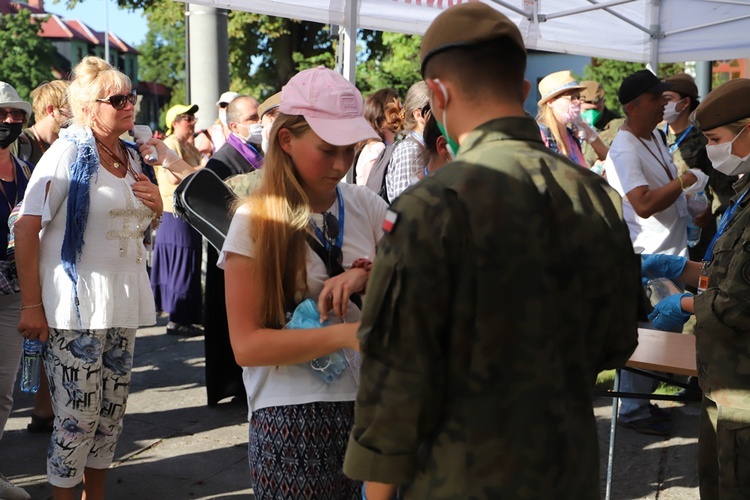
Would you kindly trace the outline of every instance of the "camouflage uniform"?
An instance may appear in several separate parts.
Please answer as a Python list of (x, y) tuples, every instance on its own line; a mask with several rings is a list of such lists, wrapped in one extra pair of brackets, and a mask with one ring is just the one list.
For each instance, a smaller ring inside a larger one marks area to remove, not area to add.
[[(603, 143), (609, 148), (619, 130), (624, 122), (624, 118), (622, 118), (618, 115), (605, 107), (601, 116), (594, 125), (594, 127)], [(587, 141), (583, 141), (582, 148), (585, 159), (590, 167), (594, 165), (598, 159), (598, 155)]]
[[(697, 321), (696, 338), (696, 354), (700, 384), (704, 393), (703, 414), (699, 447), (700, 488), (702, 498), (750, 499), (750, 306), (750, 231), (750, 194), (737, 209), (727, 230), (715, 243), (712, 258), (707, 268), (710, 274), (709, 287), (704, 293), (695, 297), (695, 309)], [(738, 194), (750, 188), (750, 176), (746, 174), (735, 186)]]
[(237, 175), (225, 179), (225, 182), (240, 199), (245, 198), (250, 195), (255, 188), (260, 184), (262, 169), (258, 169), (251, 172)]
[[(709, 176), (709, 180), (706, 194), (712, 201), (712, 213), (718, 217), (725, 211), (734, 192), (732, 186), (737, 180), (736, 176), (730, 177), (715, 170), (708, 158), (705, 147), (708, 141), (699, 129), (693, 127), (686, 135), (672, 154), (673, 159), (680, 175), (691, 168), (698, 168)], [(689, 249), (690, 260), (702, 261), (708, 245), (716, 232), (716, 220), (712, 219), (707, 227), (703, 228), (700, 241), (695, 247)], [(667, 142), (671, 149), (682, 134), (677, 134), (667, 131)]]
[(406, 190), (391, 207), (399, 215), (392, 232), (381, 239), (364, 306), (360, 335), (363, 359), (355, 419), (343, 470), (351, 477), (394, 484), (411, 483), (403, 489), (406, 499), (599, 498), (599, 455), (591, 393), (599, 370), (622, 366), (637, 345), (636, 310), (640, 270), (621, 211), (621, 199), (603, 179), (546, 149), (533, 119), (516, 117), (492, 120), (468, 134), (455, 161)]

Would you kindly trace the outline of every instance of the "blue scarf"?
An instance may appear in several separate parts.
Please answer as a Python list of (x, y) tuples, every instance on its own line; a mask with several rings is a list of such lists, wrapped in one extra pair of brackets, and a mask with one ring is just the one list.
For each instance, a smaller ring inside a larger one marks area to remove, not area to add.
[[(92, 177), (98, 173), (100, 161), (94, 137), (90, 128), (75, 125), (61, 130), (59, 138), (72, 143), (76, 146), (76, 157), (70, 168), (70, 183), (67, 202), (67, 216), (65, 232), (61, 252), (61, 259), (64, 271), (73, 284), (74, 303), (78, 320), (80, 327), (81, 321), (77, 288), (78, 275), (77, 270), (77, 262), (80, 257), (84, 243), (83, 236), (86, 229), (90, 204), (90, 184)], [(143, 172), (155, 183), (155, 178), (153, 168), (144, 162), (139, 153)], [(126, 143), (126, 145), (137, 152), (134, 146)]]

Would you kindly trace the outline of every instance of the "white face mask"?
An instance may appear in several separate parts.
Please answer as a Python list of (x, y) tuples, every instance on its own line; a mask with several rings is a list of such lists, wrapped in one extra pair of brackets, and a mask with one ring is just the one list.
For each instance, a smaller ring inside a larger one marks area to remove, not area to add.
[(551, 105), (557, 118), (561, 120), (563, 123), (568, 124), (576, 122), (581, 114), (581, 110), (580, 103), (574, 103), (566, 98), (560, 98), (552, 102)]
[(226, 112), (226, 108), (219, 108), (218, 113), (219, 119), (222, 124), (224, 127), (228, 127), (227, 120)]
[(244, 125), (236, 124), (239, 126), (246, 127), (248, 130), (248, 136), (243, 136), (236, 132), (234, 134), (245, 142), (251, 144), (260, 145), (262, 142), (262, 134), (263, 126), (259, 123), (248, 125)]
[(269, 138), (270, 133), (271, 125), (267, 125), (262, 128), (262, 137), (261, 148), (264, 153), (267, 153), (270, 143), (270, 136)]
[(677, 118), (681, 115), (685, 108), (679, 111), (676, 108), (678, 104), (683, 102), (685, 99), (677, 101), (672, 101), (667, 103), (664, 109), (664, 120), (670, 124), (677, 120)]
[(750, 172), (750, 154), (742, 158), (738, 157), (732, 153), (732, 145), (737, 139), (747, 128), (746, 127), (736, 135), (732, 141), (725, 143), (714, 145), (706, 145), (706, 152), (714, 168), (718, 171), (726, 175), (731, 176), (742, 174)]

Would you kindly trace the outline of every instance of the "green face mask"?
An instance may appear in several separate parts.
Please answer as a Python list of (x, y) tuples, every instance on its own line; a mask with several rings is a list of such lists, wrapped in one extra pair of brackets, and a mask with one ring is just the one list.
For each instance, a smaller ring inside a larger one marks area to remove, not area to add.
[(460, 146), (453, 139), (449, 137), (445, 130), (443, 126), (439, 121), (435, 120), (438, 127), (441, 133), (446, 140), (447, 143), (453, 158), (457, 155)]
[(584, 111), (583, 111), (581, 115), (584, 120), (589, 126), (594, 127), (594, 124), (598, 121), (601, 116), (601, 112), (596, 109), (589, 109)]

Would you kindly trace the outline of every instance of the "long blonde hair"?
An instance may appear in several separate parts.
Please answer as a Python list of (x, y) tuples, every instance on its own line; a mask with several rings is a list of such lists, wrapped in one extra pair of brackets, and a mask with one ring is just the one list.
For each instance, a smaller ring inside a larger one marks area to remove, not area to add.
[(270, 144), (264, 160), (263, 175), (259, 186), (245, 201), (250, 207), (250, 232), (259, 274), (260, 291), (258, 295), (263, 327), (279, 328), (286, 323), (285, 316), (302, 298), (306, 289), (306, 265), (307, 231), (311, 213), (308, 199), (303, 189), (295, 166), (291, 158), (280, 146), (278, 137), (280, 129), (287, 128), (295, 138), (311, 130), (304, 117), (279, 113), (272, 126), (270, 133)]
[(566, 141), (564, 140), (559, 131), (558, 123), (555, 117), (554, 112), (548, 101), (539, 107), (536, 119), (536, 121), (548, 127), (556, 141), (560, 154), (567, 157), (570, 153), (568, 149)]

